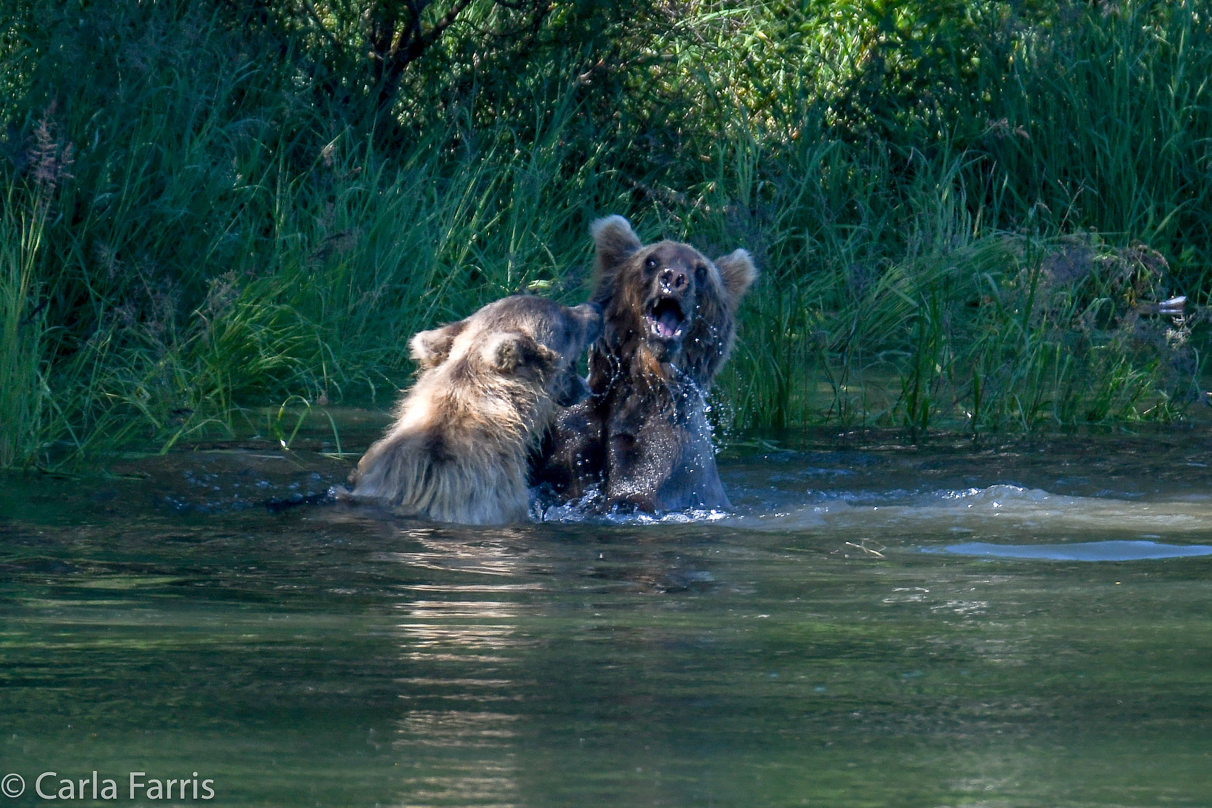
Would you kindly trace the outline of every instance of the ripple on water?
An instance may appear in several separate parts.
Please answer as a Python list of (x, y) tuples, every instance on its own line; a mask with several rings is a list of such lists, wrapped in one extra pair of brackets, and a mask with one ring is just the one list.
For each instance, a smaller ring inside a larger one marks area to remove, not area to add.
[(1130, 500), (1100, 496), (1072, 496), (1007, 484), (996, 484), (987, 487), (926, 492), (905, 496), (904, 492), (892, 492), (879, 499), (864, 491), (851, 496), (837, 491), (826, 498), (813, 496), (810, 501), (781, 502), (735, 515), (737, 525), (763, 529), (796, 530), (851, 528), (878, 531), (985, 529), (995, 525), (1000, 529), (1023, 529), (1042, 534), (1057, 533), (1082, 534), (1131, 531), (1137, 535), (1206, 532), (1212, 520), (1212, 501), (1206, 499)]
[(1065, 561), (1131, 561), (1212, 555), (1212, 546), (1202, 545), (1173, 545), (1144, 540), (1113, 540), (1109, 541), (1021, 545), (972, 542), (922, 549), (927, 553), (947, 553), (956, 555)]

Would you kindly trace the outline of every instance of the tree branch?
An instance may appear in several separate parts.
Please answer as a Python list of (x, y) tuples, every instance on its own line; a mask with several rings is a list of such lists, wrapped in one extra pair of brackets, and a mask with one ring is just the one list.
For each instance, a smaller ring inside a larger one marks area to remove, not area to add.
[(424, 44), (421, 50), (433, 44), (441, 35), (443, 31), (451, 25), (462, 11), (466, 9), (472, 0), (458, 0), (453, 8), (436, 23), (429, 33), (424, 36)]

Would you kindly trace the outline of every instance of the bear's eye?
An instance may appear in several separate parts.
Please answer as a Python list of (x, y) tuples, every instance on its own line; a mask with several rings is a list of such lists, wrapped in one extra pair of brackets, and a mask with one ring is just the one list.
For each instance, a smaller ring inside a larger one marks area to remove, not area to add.
[(653, 255), (649, 255), (645, 260), (645, 267), (649, 270), (653, 270), (657, 268), (658, 263), (657, 258)]
[(695, 278), (697, 282), (702, 282), (706, 279), (707, 268), (705, 264), (700, 263), (695, 265), (694, 269), (695, 273)]

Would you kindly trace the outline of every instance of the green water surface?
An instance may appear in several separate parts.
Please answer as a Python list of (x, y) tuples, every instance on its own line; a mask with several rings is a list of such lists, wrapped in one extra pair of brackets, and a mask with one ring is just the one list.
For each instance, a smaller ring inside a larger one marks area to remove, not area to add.
[(41, 805), (33, 780), (56, 792), (61, 778), (115, 780), (118, 800), (71, 800), (70, 805), (161, 805), (169, 800), (129, 799), (127, 777), (210, 780), (215, 797), (170, 802), (238, 806), (1212, 806), (1212, 557), (1090, 562), (960, 556), (941, 549), (959, 542), (1018, 544), (1143, 540), (1179, 545), (1212, 545), (1207, 435), (1192, 433), (1168, 442), (1120, 437), (1008, 449), (824, 446), (743, 449), (722, 465), (736, 512), (659, 521), (589, 519), (562, 512), (563, 520), (487, 530), (428, 525), (330, 506), (269, 513), (257, 501), (338, 481), (347, 467), (327, 460), (238, 451), (187, 453), (144, 464), (142, 479), (84, 480), (7, 476), (0, 504), (0, 774), (20, 773), (27, 791), (0, 804)]

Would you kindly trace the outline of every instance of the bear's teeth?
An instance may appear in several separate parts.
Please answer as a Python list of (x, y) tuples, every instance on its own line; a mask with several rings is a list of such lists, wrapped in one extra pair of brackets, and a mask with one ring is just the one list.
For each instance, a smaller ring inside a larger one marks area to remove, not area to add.
[(653, 305), (647, 317), (652, 331), (658, 338), (669, 339), (674, 338), (680, 333), (684, 320), (680, 307), (677, 302), (669, 299), (662, 299)]

